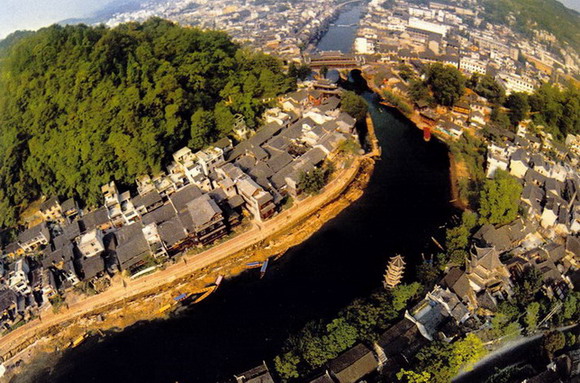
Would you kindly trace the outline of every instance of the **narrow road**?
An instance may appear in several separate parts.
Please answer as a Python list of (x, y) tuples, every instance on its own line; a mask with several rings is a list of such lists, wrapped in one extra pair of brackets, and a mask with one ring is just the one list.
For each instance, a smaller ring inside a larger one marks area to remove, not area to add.
[(0, 355), (4, 355), (21, 344), (27, 339), (46, 330), (50, 327), (113, 304), (146, 292), (152, 291), (171, 282), (224, 259), (239, 251), (257, 244), (269, 237), (286, 229), (297, 223), (337, 197), (351, 183), (359, 168), (360, 158), (350, 168), (339, 171), (334, 179), (324, 188), (323, 192), (315, 196), (308, 197), (269, 220), (261, 224), (261, 230), (253, 224), (251, 229), (225, 242), (198, 254), (185, 256), (187, 263), (181, 262), (171, 265), (161, 271), (130, 281), (126, 281), (125, 286), (121, 283), (113, 285), (103, 293), (90, 297), (71, 305), (67, 310), (63, 310), (56, 315), (51, 312), (44, 314), (41, 321), (36, 319), (13, 331), (0, 339)]

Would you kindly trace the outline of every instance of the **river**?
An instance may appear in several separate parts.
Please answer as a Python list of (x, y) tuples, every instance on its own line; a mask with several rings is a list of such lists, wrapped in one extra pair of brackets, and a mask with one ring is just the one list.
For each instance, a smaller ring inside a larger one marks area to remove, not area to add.
[(399, 253), (406, 257), (408, 265), (407, 277), (414, 275), (414, 267), (421, 259), (421, 253), (429, 254), (438, 252), (429, 237), (443, 238), (442, 226), (454, 212), (450, 204), (449, 163), (446, 146), (434, 138), (428, 143), (423, 141), (421, 132), (399, 113), (377, 104), (373, 94), (365, 94), (383, 152), (364, 195), (303, 243), (291, 249), (278, 261), (271, 265), (264, 279), (259, 280), (255, 269), (225, 282), (217, 292), (201, 303), (170, 319), (139, 323), (120, 332), (89, 340), (73, 350), (65, 351), (54, 365), (30, 371), (27, 377), (21, 376), (16, 381), (69, 383), (76, 382), (223, 382), (265, 360), (270, 361), (279, 352), (286, 338), (309, 321), (330, 318), (355, 298), (368, 295), (371, 291), (381, 286), (385, 265), (389, 257)]
[(351, 53), (352, 47), (356, 33), (357, 28), (355, 26), (359, 21), (361, 17), (363, 9), (362, 5), (356, 5), (352, 6), (348, 5), (346, 10), (340, 13), (338, 19), (331, 24), (329, 29), (317, 44), (317, 50), (322, 51), (340, 51), (344, 53)]

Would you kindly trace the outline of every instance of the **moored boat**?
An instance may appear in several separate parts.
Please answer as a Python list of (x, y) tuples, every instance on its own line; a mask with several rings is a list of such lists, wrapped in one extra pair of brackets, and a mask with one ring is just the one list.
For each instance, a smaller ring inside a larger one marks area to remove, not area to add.
[(423, 128), (423, 137), (426, 142), (429, 142), (431, 138), (431, 131), (430, 127), (426, 126), (428, 127)]
[(268, 266), (269, 260), (268, 258), (262, 265), (260, 271), (260, 279), (261, 277), (262, 279), (265, 274)]
[(262, 262), (257, 261), (255, 262), (251, 262), (246, 264), (246, 268), (250, 268), (248, 269), (255, 268), (260, 268), (262, 266)]

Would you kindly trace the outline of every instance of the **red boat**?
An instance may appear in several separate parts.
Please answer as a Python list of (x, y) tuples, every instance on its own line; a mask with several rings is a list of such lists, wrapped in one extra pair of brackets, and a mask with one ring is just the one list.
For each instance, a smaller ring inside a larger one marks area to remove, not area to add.
[(423, 137), (426, 142), (430, 141), (431, 137), (431, 130), (428, 126), (423, 129)]

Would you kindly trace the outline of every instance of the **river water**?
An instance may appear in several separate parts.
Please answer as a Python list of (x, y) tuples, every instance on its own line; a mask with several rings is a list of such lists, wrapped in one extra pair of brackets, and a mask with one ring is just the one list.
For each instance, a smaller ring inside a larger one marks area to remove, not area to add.
[[(406, 257), (408, 265), (407, 276), (412, 276), (415, 266), (421, 259), (421, 253), (429, 254), (438, 252), (429, 237), (442, 238), (442, 227), (454, 211), (450, 203), (449, 164), (447, 147), (434, 138), (428, 143), (423, 141), (421, 132), (399, 113), (377, 104), (373, 94), (365, 93), (383, 152), (364, 195), (302, 244), (291, 249), (278, 261), (271, 265), (264, 279), (259, 280), (255, 269), (233, 279), (225, 281), (217, 292), (201, 303), (170, 319), (139, 323), (119, 333), (109, 334), (99, 339), (90, 339), (73, 350), (65, 351), (55, 365), (38, 369), (34, 377), (20, 377), (17, 381), (66, 383), (77, 382), (223, 382), (265, 360), (270, 361), (279, 352), (286, 338), (309, 321), (330, 318), (355, 298), (365, 296), (381, 286), (385, 265), (389, 257), (399, 253)], [(350, 47), (351, 43), (342, 40), (342, 48)]]
[(317, 50), (322, 51), (340, 51), (344, 53), (351, 53), (352, 47), (356, 33), (357, 28), (355, 26), (360, 20), (363, 9), (361, 5), (355, 5), (353, 6), (347, 6), (348, 8), (340, 14), (336, 21), (332, 24), (327, 32), (320, 40), (317, 45)]

